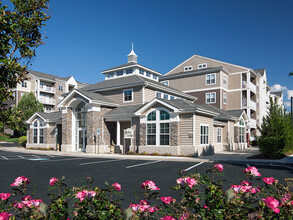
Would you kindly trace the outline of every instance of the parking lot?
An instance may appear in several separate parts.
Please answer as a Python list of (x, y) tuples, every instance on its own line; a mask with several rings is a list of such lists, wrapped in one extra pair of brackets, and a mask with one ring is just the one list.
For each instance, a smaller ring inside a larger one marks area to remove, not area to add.
[[(95, 179), (94, 186), (103, 187), (106, 180), (110, 184), (117, 182), (122, 185), (122, 189), (124, 201), (124, 207), (128, 206), (128, 204), (138, 202), (132, 191), (141, 192), (140, 186), (143, 181), (150, 180), (154, 181), (160, 189), (160, 195), (178, 197), (178, 193), (170, 190), (170, 186), (175, 185), (179, 170), (185, 170), (188, 172), (204, 172), (215, 164), (210, 162), (196, 162), (153, 160), (151, 156), (149, 160), (109, 158), (77, 157), (68, 156), (64, 154), (57, 155), (45, 154), (34, 154), (14, 153), (0, 150), (0, 171), (1, 175), (0, 182), (0, 192), (11, 192), (11, 184), (17, 176), (25, 176), (29, 178), (31, 188), (38, 184), (36, 196), (48, 201), (47, 196), (49, 183), (49, 179), (53, 177), (59, 178), (66, 176), (66, 183), (70, 186), (81, 185), (80, 181), (88, 177), (92, 177)], [(232, 164), (224, 163), (225, 183), (225, 187), (228, 188), (233, 184), (240, 183), (236, 175), (240, 178), (244, 178), (243, 170), (249, 165), (253, 166), (253, 164)], [(263, 177), (274, 177), (280, 180), (292, 176), (292, 167), (268, 166), (257, 166)]]

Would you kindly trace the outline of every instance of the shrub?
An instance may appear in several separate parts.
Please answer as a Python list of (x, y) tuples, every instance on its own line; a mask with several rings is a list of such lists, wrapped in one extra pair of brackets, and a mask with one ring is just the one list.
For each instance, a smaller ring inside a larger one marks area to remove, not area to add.
[(129, 155), (133, 155), (136, 154), (132, 151), (128, 151), (127, 154)]
[(19, 138), (19, 143), (22, 145), (20, 146), (26, 147), (27, 140), (27, 136), (23, 136)]
[[(160, 188), (152, 181), (147, 180), (141, 184), (143, 198), (138, 198), (138, 203), (130, 205), (124, 212), (121, 208), (121, 203), (119, 199), (112, 200), (120, 195), (121, 186), (118, 182), (110, 185), (106, 182), (106, 188), (102, 189), (93, 186), (93, 178), (87, 177), (84, 185), (80, 187), (76, 186), (72, 188), (67, 187), (64, 176), (60, 180), (54, 176), (48, 182), (50, 193), (50, 203), (46, 204), (40, 199), (34, 199), (28, 192), (29, 179), (23, 176), (17, 177), (12, 185), (14, 193), (0, 193), (0, 219), (44, 219), (124, 219), (130, 220), (143, 219), (214, 219), (293, 219), (293, 198), (292, 194), (293, 182), (293, 178), (285, 178), (285, 185), (281, 184), (277, 179), (270, 177), (260, 178), (261, 174), (256, 167), (249, 167), (244, 170), (244, 176), (238, 183), (233, 185), (228, 189), (224, 189), (223, 182), (224, 181), (222, 172), (224, 168), (222, 164), (216, 164), (205, 172), (205, 174), (196, 173), (194, 174), (181, 171), (180, 175), (172, 189), (180, 192), (182, 196), (177, 200), (167, 195), (159, 196)], [(263, 186), (251, 185), (255, 180), (260, 181)], [(150, 205), (150, 201), (157, 203)], [(17, 201), (20, 197), (22, 201)]]
[(284, 145), (282, 145), (280, 146), (280, 139), (276, 137), (264, 137), (259, 139), (259, 149), (261, 153), (268, 157), (277, 158), (281, 156), (284, 148)]
[(154, 152), (150, 155), (155, 156), (159, 156), (159, 153), (158, 152)]

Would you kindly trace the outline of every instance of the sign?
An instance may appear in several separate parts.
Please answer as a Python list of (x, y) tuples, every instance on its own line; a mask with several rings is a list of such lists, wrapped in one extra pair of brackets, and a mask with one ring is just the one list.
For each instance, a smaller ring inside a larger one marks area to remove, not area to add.
[(134, 137), (134, 133), (133, 129), (129, 128), (127, 129), (125, 129), (124, 132), (124, 138), (133, 138)]
[(97, 136), (100, 136), (100, 129), (97, 129)]

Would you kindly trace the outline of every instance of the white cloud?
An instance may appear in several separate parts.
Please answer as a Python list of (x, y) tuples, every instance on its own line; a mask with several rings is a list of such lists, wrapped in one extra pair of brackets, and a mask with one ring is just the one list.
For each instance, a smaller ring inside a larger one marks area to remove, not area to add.
[(284, 102), (284, 105), (289, 108), (291, 107), (291, 103), (289, 102)]
[(288, 90), (287, 93), (287, 99), (290, 100), (290, 97), (293, 97), (293, 90)]
[(280, 91), (287, 91), (287, 87), (283, 86), (280, 85), (280, 84), (276, 84), (271, 87), (271, 92)]

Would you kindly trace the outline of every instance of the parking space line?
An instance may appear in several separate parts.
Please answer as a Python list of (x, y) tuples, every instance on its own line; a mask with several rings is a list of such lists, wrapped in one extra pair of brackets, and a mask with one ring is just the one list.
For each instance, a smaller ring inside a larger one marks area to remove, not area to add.
[(154, 161), (140, 164), (138, 164), (126, 167), (126, 169), (140, 166), (144, 166), (145, 165), (157, 163), (163, 161), (161, 160), (157, 160), (159, 161)]
[(17, 156), (22, 159), (26, 159), (26, 158), (22, 156)]
[(6, 160), (10, 160), (4, 156), (1, 157), (5, 159)]
[(124, 160), (126, 159), (114, 159), (116, 160), (112, 160), (100, 161), (92, 162), (84, 163), (79, 164), (81, 165), (85, 165), (96, 164), (103, 163), (112, 162)]
[(187, 171), (191, 169), (200, 165), (204, 163), (205, 162), (201, 162), (197, 164), (186, 169), (183, 171)]
[(62, 161), (75, 160), (86, 159), (90, 159), (86, 157), (84, 158), (70, 158), (62, 159), (52, 160), (44, 161), (40, 161), (41, 163), (44, 162), (57, 162)]
[(36, 155), (30, 155), (32, 156), (40, 159), (42, 157), (40, 157)]
[(48, 154), (46, 154), (46, 156), (52, 157), (56, 157), (55, 156)]

